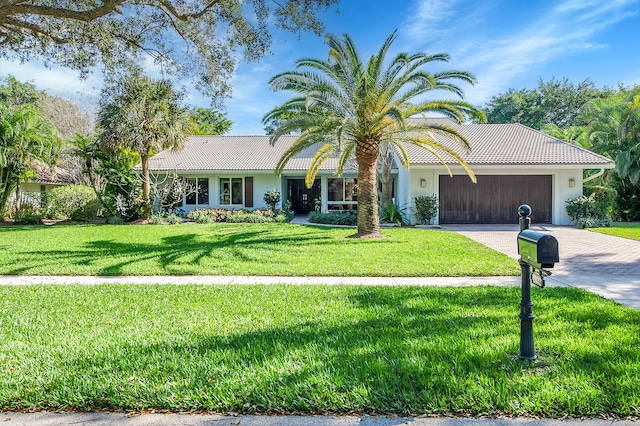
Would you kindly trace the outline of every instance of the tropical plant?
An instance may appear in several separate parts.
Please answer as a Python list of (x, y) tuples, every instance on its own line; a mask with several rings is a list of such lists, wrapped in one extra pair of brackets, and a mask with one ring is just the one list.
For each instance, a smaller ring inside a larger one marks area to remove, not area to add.
[[(274, 90), (292, 90), (300, 94), (268, 113), (262, 121), (278, 123), (269, 141), (274, 145), (281, 136), (294, 132), (300, 132), (296, 140), (284, 153), (277, 164), (276, 173), (281, 173), (289, 160), (301, 151), (312, 148), (317, 150), (306, 175), (306, 185), (310, 188), (322, 164), (338, 152), (337, 174), (341, 174), (350, 160), (354, 157), (358, 167), (358, 231), (355, 237), (370, 238), (381, 237), (378, 210), (378, 193), (376, 185), (376, 171), (383, 141), (394, 145), (408, 165), (404, 144), (413, 144), (432, 152), (448, 170), (446, 155), (461, 165), (475, 182), (475, 176), (458, 151), (437, 141), (434, 135), (443, 135), (457, 143), (463, 152), (469, 152), (471, 148), (468, 141), (453, 127), (426, 119), (424, 114), (434, 112), (448, 117), (459, 123), (469, 116), (479, 121), (486, 121), (485, 114), (463, 100), (424, 100), (424, 95), (433, 90), (449, 91), (462, 99), (464, 91), (453, 82), (460, 81), (473, 84), (476, 78), (466, 71), (448, 70), (431, 73), (423, 69), (428, 64), (448, 61), (448, 54), (415, 54), (399, 53), (387, 64), (387, 55), (396, 35), (395, 31), (384, 43), (380, 50), (365, 63), (348, 34), (341, 39), (333, 35), (327, 35), (326, 41), (329, 47), (329, 60), (303, 58), (296, 62), (297, 69), (276, 75), (269, 81)], [(422, 117), (420, 120), (408, 120), (412, 116)]]
[(164, 80), (155, 81), (143, 76), (133, 75), (120, 81), (119, 85), (113, 88), (114, 92), (104, 91), (99, 113), (99, 123), (102, 128), (101, 141), (102, 147), (114, 150), (125, 146), (140, 155), (143, 182), (142, 191), (142, 206), (141, 215), (144, 219), (151, 217), (152, 207), (150, 192), (149, 157), (155, 152), (164, 149), (181, 147), (190, 129), (190, 117), (187, 109), (180, 105), (180, 98), (174, 91), (168, 81)]
[(46, 163), (52, 160), (59, 146), (59, 138), (54, 126), (46, 120), (31, 106), (27, 105), (19, 107), (14, 107), (0, 104), (0, 211), (4, 211), (10, 195), (17, 187), (29, 169), (30, 163), (34, 160), (41, 160)]
[(408, 223), (407, 206), (399, 206), (393, 203), (391, 203), (384, 207), (381, 206), (380, 211), (380, 220), (385, 223), (394, 223), (400, 226)]

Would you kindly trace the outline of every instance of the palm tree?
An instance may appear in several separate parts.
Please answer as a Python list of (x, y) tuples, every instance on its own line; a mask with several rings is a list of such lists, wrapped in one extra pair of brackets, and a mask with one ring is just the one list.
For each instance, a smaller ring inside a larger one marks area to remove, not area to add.
[(629, 91), (625, 90), (613, 97), (591, 101), (586, 104), (582, 112), (588, 122), (586, 130), (590, 141), (594, 150), (615, 160), (616, 165), (614, 171), (622, 180), (636, 186), (640, 184), (640, 87)]
[(190, 115), (187, 109), (180, 105), (179, 97), (173, 90), (170, 83), (164, 80), (154, 81), (147, 77), (133, 76), (124, 79), (116, 94), (111, 96), (104, 91), (105, 100), (102, 104), (99, 113), (99, 123), (102, 129), (101, 142), (102, 147), (116, 148), (128, 148), (140, 155), (143, 180), (143, 204), (141, 216), (148, 219), (151, 215), (152, 205), (150, 198), (150, 189), (149, 158), (153, 153), (164, 149), (181, 147), (190, 130)]
[[(337, 173), (341, 175), (347, 162), (355, 156), (358, 167), (358, 232), (355, 237), (371, 238), (380, 237), (376, 169), (382, 142), (391, 143), (408, 164), (403, 144), (413, 144), (432, 152), (448, 169), (444, 153), (462, 165), (475, 183), (475, 176), (460, 154), (455, 150), (438, 142), (434, 135), (443, 135), (453, 140), (467, 153), (471, 148), (468, 141), (453, 127), (428, 121), (424, 114), (436, 112), (460, 123), (470, 116), (481, 122), (486, 122), (485, 114), (463, 100), (463, 91), (452, 82), (457, 80), (473, 84), (476, 78), (468, 72), (453, 70), (429, 73), (423, 67), (433, 62), (448, 62), (448, 54), (415, 54), (399, 53), (386, 65), (386, 56), (396, 36), (395, 31), (385, 42), (379, 52), (364, 63), (351, 38), (345, 34), (342, 40), (331, 34), (325, 38), (329, 48), (329, 60), (306, 58), (296, 61), (297, 69), (276, 75), (270, 80), (273, 90), (292, 90), (300, 94), (267, 114), (262, 121), (278, 123), (270, 139), (272, 145), (282, 136), (294, 132), (300, 132), (299, 137), (285, 152), (278, 163), (276, 173), (281, 173), (289, 160), (299, 152), (320, 144), (306, 175), (306, 184), (310, 188), (322, 163), (337, 153), (339, 159)], [(425, 94), (433, 90), (451, 91), (460, 100), (423, 100)], [(426, 118), (422, 120), (407, 120), (413, 116)]]
[(59, 145), (59, 138), (58, 133), (54, 126), (42, 117), (37, 110), (30, 106), (13, 107), (0, 104), (0, 212), (4, 212), (9, 197), (13, 190), (17, 190), (20, 182), (33, 160), (41, 160), (47, 163), (52, 160)]

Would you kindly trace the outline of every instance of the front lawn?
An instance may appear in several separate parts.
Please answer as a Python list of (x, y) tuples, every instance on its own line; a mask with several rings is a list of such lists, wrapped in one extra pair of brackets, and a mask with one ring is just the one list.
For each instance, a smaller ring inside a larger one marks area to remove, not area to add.
[(288, 286), (217, 286), (107, 285), (99, 286), (0, 286), (0, 410), (98, 410), (102, 409), (282, 413), (362, 413), (579, 416), (640, 416), (640, 313), (581, 290), (569, 288), (533, 288), (536, 345), (540, 360), (535, 363), (517, 361), (519, 330), (519, 288), (509, 287), (434, 288), (422, 287)]
[(148, 225), (139, 226), (80, 224), (47, 226), (0, 226), (0, 274), (45, 275), (261, 275), (284, 276), (491, 276), (520, 274), (517, 261), (453, 232), (407, 228), (383, 230), (388, 238), (372, 240), (359, 240), (345, 237), (354, 233), (354, 229), (344, 229), (283, 224)]
[(596, 228), (588, 229), (591, 231), (635, 240), (640, 240), (640, 222), (615, 222), (614, 227), (608, 228)]

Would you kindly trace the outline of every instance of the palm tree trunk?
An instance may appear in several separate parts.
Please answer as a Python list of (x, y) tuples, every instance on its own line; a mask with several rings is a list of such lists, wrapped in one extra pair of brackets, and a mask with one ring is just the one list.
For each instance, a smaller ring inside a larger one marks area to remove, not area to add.
[(378, 196), (376, 183), (377, 167), (377, 162), (380, 152), (380, 141), (366, 141), (363, 143), (358, 143), (356, 147), (356, 158), (358, 165), (358, 232), (351, 237), (358, 238), (379, 238), (384, 236), (380, 232), (379, 216), (378, 209)]
[(149, 156), (142, 153), (141, 158), (141, 162), (143, 178), (143, 203), (141, 211), (141, 215), (143, 219), (150, 219), (152, 211), (152, 206), (150, 198), (150, 183), (149, 162), (148, 164)]

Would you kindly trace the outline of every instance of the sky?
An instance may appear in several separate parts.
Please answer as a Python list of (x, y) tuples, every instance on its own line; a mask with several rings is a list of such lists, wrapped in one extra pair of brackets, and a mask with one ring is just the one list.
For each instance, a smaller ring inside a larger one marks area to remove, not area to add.
[[(336, 8), (321, 14), (327, 32), (339, 35), (349, 33), (365, 60), (378, 51), (385, 39), (396, 29), (398, 36), (388, 56), (393, 57), (398, 52), (449, 53), (450, 61), (442, 69), (458, 69), (473, 73), (478, 78), (475, 85), (463, 85), (466, 101), (481, 107), (493, 97), (510, 89), (535, 88), (540, 80), (566, 77), (575, 84), (590, 78), (597, 86), (640, 85), (640, 0), (593, 0), (519, 1), (407, 0), (392, 2), (385, 0), (342, 0)], [(294, 61), (305, 56), (326, 59), (328, 50), (323, 37), (308, 33), (300, 36), (276, 31), (273, 35), (272, 54), (255, 63), (240, 62), (232, 82), (233, 96), (224, 102), (228, 118), (234, 123), (230, 135), (264, 135), (262, 116), (295, 95), (290, 92), (273, 92), (268, 83), (270, 78), (280, 72), (294, 69)], [(102, 85), (100, 72), (93, 73), (87, 80), (79, 81), (77, 72), (61, 68), (46, 69), (41, 61), (22, 63), (0, 60), (0, 79), (12, 74), (20, 80), (33, 82), (38, 89), (88, 105), (96, 103)], [(210, 101), (194, 91), (187, 93), (187, 102), (194, 106), (210, 107)]]

